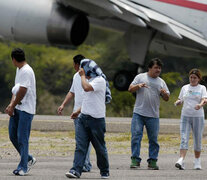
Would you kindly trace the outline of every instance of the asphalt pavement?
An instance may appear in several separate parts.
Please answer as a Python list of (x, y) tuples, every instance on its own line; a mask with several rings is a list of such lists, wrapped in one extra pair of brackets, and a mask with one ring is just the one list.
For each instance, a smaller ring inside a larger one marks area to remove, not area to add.
[[(110, 171), (110, 180), (136, 180), (138, 179), (143, 180), (150, 180), (154, 179), (158, 180), (164, 180), (168, 179), (173, 180), (194, 180), (207, 179), (207, 154), (202, 154), (202, 166), (203, 170), (193, 170), (193, 156), (189, 154), (186, 159), (186, 170), (178, 170), (174, 165), (177, 160), (178, 156), (177, 154), (160, 154), (159, 157), (158, 164), (161, 170), (147, 170), (147, 159), (146, 155), (142, 157), (143, 161), (142, 161), (140, 169), (133, 169), (133, 170), (129, 168), (130, 162), (130, 155), (109, 155)], [(0, 179), (3, 180), (25, 179), (30, 180), (64, 180), (68, 179), (64, 174), (72, 167), (73, 156), (69, 157), (37, 157), (37, 162), (33, 168), (27, 176), (21, 177), (17, 177), (11, 173), (16, 167), (18, 163), (18, 159), (0, 159)], [(100, 179), (99, 170), (96, 165), (96, 159), (95, 155), (91, 155), (91, 160), (93, 167), (91, 172), (82, 174), (80, 179)]]
[[(130, 155), (109, 155), (110, 171), (110, 179), (115, 180), (135, 180), (139, 179), (143, 180), (154, 179), (164, 180), (167, 179), (178, 180), (187, 179), (191, 180), (200, 179), (207, 179), (207, 155), (205, 151), (201, 156), (202, 166), (203, 170), (193, 170), (193, 155), (189, 153), (186, 159), (186, 170), (180, 170), (176, 169), (174, 165), (178, 158), (178, 154), (160, 154), (159, 157), (158, 164), (161, 170), (147, 170), (147, 152), (142, 158), (141, 169), (132, 170), (129, 168), (130, 162)], [(0, 180), (22, 179), (33, 180), (52, 180), (67, 179), (65, 174), (72, 166), (73, 156), (68, 157), (37, 157), (37, 162), (34, 167), (27, 176), (23, 177), (17, 177), (12, 174), (12, 172), (17, 166), (19, 159), (19, 157), (9, 159), (5, 158), (0, 159)], [(44, 116), (36, 115), (34, 118), (32, 128), (33, 130), (46, 131), (65, 131), (74, 130), (73, 121), (67, 116)], [(113, 118), (108, 117), (106, 118), (107, 132), (130, 132), (131, 118)], [(179, 133), (179, 119), (160, 119), (160, 134), (171, 133)], [(93, 170), (89, 173), (83, 173), (80, 179), (100, 179), (99, 171), (96, 165), (96, 159), (95, 155), (91, 155), (91, 159), (93, 166)], [(8, 115), (4, 114), (0, 114), (0, 127), (8, 126), (9, 119)], [(204, 135), (207, 133), (205, 129)], [(206, 124), (205, 127), (206, 130)]]

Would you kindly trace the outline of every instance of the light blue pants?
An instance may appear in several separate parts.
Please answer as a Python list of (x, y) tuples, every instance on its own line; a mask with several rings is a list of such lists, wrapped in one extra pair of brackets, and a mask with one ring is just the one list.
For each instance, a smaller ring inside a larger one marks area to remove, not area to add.
[(191, 117), (181, 116), (180, 128), (181, 140), (180, 149), (186, 149), (187, 151), (188, 147), (189, 137), (191, 129), (192, 129), (193, 134), (194, 146), (194, 150), (200, 152), (202, 148), (202, 138), (204, 127), (204, 117)]

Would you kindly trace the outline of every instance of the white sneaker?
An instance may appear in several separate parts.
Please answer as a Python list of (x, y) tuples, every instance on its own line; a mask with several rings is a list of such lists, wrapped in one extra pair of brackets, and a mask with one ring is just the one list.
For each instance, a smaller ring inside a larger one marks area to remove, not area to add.
[(178, 158), (180, 159), (176, 162), (175, 167), (181, 169), (179, 170), (184, 170), (185, 169), (184, 162), (183, 158), (181, 157), (182, 158)]
[(24, 176), (28, 173), (26, 173), (22, 170), (20, 170), (17, 175), (22, 176)]
[(71, 178), (80, 178), (80, 174), (77, 172), (73, 170), (69, 170), (71, 171), (65, 173), (66, 177)]
[(17, 176), (24, 176), (28, 174), (26, 173), (22, 170), (23, 169), (18, 170), (17, 169), (13, 171), (13, 174)]
[(200, 158), (195, 158), (194, 163), (194, 169), (199, 170), (203, 169), (201, 167), (201, 163)]
[(33, 159), (29, 161), (27, 165), (28, 165), (27, 174), (29, 172), (36, 162), (36, 158), (33, 157)]

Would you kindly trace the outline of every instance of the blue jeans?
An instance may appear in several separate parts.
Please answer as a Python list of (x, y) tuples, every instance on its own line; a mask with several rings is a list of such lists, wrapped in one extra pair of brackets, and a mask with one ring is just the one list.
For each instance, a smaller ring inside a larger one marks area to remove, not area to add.
[(20, 162), (17, 168), (18, 170), (21, 169), (25, 172), (27, 172), (27, 164), (32, 158), (32, 156), (28, 154), (29, 148), (29, 138), (31, 129), (31, 125), (33, 117), (33, 115), (16, 109), (14, 111), (14, 116), (12, 116), (10, 117), (9, 126), (9, 136), (12, 143), (18, 152), (20, 154), (21, 158)]
[(75, 135), (76, 142), (76, 146), (73, 164), (73, 166), (70, 171), (74, 171), (80, 175), (81, 175), (85, 160), (88, 149), (89, 143), (91, 142), (96, 152), (97, 160), (97, 165), (100, 170), (100, 174), (107, 173), (109, 173), (109, 170), (108, 155), (105, 143), (104, 137), (105, 131), (106, 133), (105, 124), (105, 118), (94, 118), (88, 115), (82, 114), (81, 114), (76, 123), (76, 137)]
[(141, 142), (143, 136), (143, 132), (144, 124), (146, 128), (149, 141), (149, 159), (147, 160), (148, 162), (151, 160), (157, 160), (159, 151), (159, 145), (157, 139), (158, 139), (159, 127), (159, 118), (155, 118), (142, 116), (136, 113), (133, 113), (133, 115), (131, 125), (131, 136), (132, 134), (131, 141), (131, 148), (132, 154), (131, 158), (137, 159), (136, 160), (137, 162), (141, 162), (140, 154)]
[[(90, 142), (88, 149), (85, 161), (84, 166), (85, 170), (90, 171), (92, 167), (92, 164), (90, 162), (90, 156), (91, 148), (92, 146)], [(76, 132), (76, 126), (78, 119), (77, 117), (74, 121), (75, 129), (75, 134)]]

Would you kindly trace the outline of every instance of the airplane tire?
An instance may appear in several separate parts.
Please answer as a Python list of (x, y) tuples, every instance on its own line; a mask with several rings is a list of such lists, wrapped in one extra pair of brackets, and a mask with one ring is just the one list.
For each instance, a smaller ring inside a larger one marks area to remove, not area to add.
[(124, 71), (120, 71), (115, 74), (113, 82), (114, 84), (114, 86), (117, 90), (122, 91), (127, 91), (133, 79), (133, 75), (128, 71), (122, 70)]

